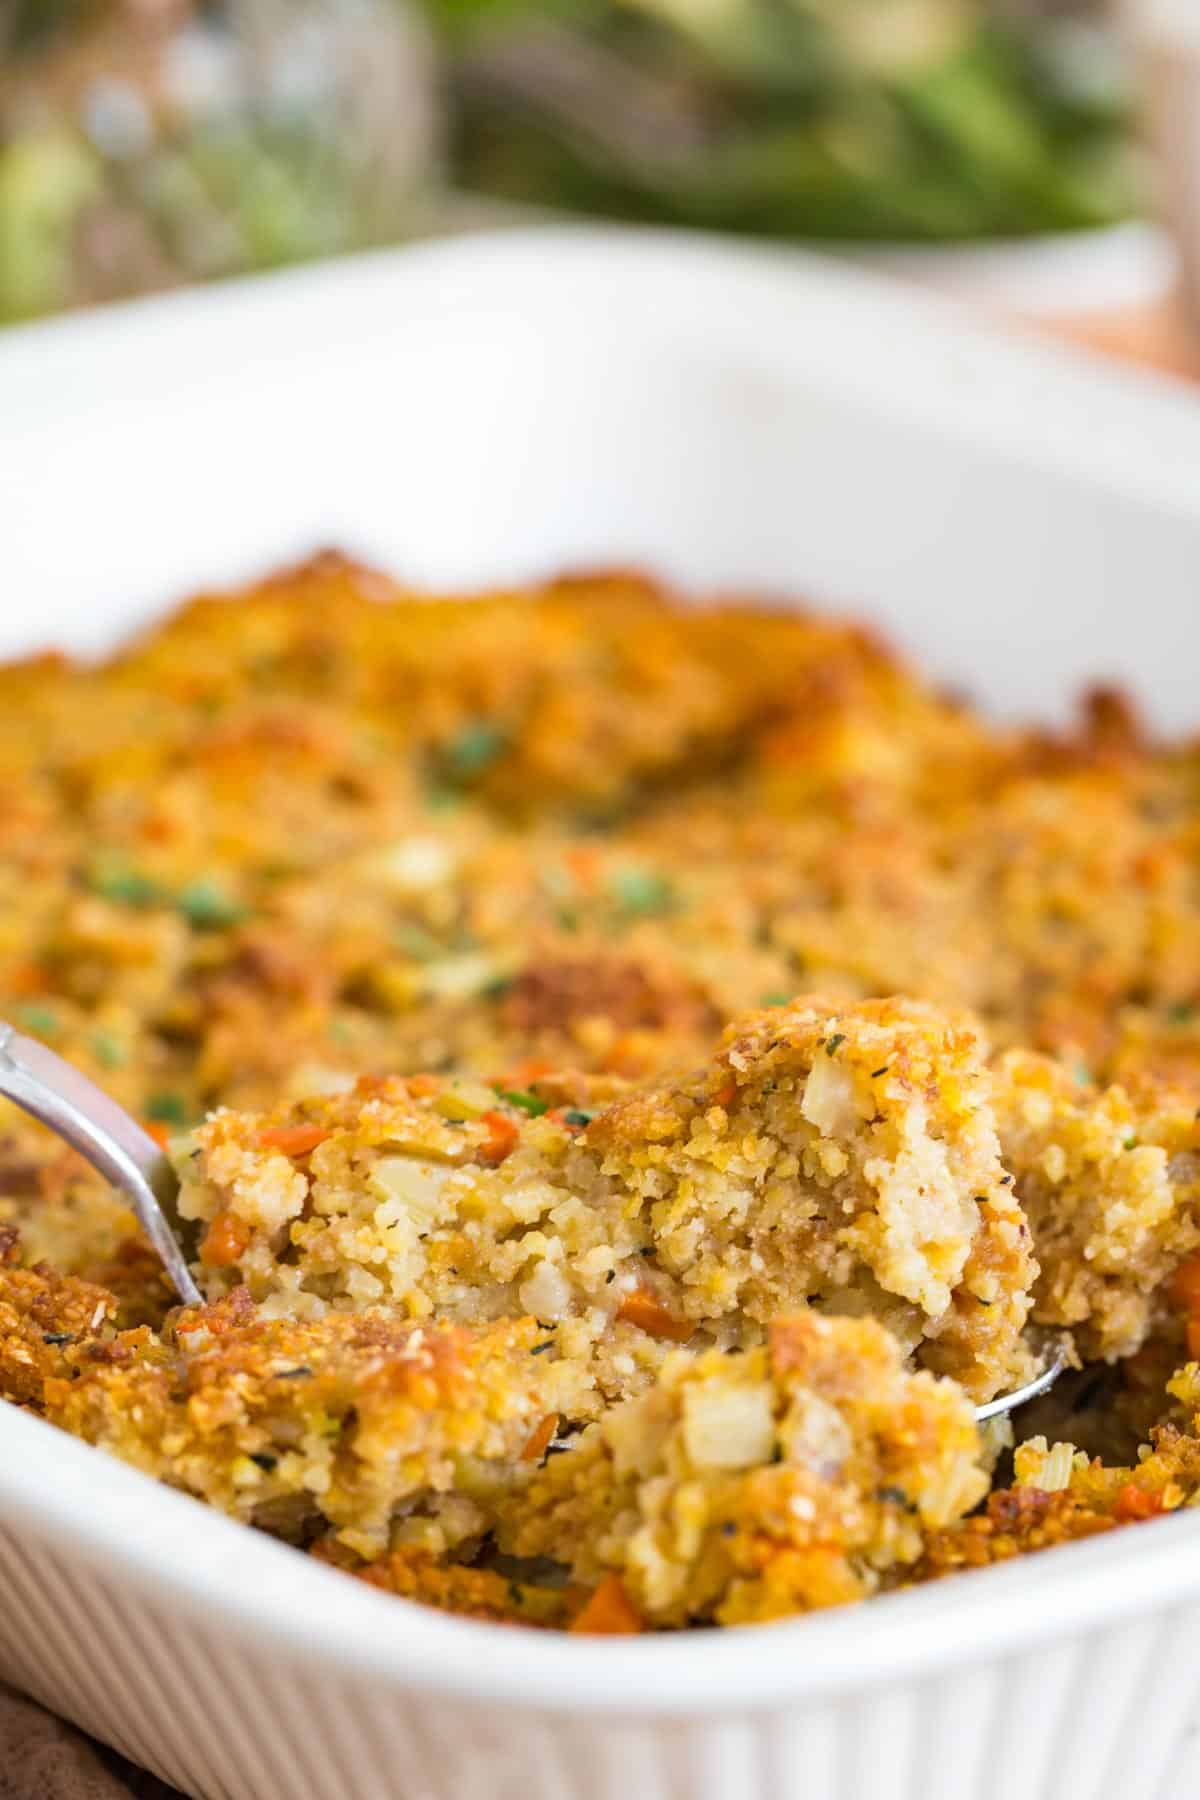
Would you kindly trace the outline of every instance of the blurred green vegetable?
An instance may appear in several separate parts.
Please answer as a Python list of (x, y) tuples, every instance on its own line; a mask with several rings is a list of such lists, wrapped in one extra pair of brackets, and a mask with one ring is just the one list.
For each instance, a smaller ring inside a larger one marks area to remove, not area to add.
[(463, 184), (509, 199), (554, 207), (788, 237), (935, 241), (1033, 233), (1096, 225), (1121, 217), (1133, 204), (1123, 97), (1112, 81), (1081, 82), (1048, 34), (1001, 32), (965, 0), (574, 0), (514, 10), (513, 0), (435, 0), (450, 50), (456, 122), (456, 168)]

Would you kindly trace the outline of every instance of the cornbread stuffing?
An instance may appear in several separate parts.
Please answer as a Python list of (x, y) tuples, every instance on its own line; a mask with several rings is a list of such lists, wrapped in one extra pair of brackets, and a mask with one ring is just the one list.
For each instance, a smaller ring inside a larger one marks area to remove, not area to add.
[[(202, 597), (98, 667), (50, 655), (0, 669), (0, 1015), (76, 1063), (144, 1122), (170, 1155), (202, 1306), (181, 1309), (120, 1198), (63, 1146), (11, 1109), (0, 1120), (0, 1397), (386, 1593), (487, 1620), (606, 1635), (760, 1622), (850, 1601), (1180, 1510), (1200, 1497), (1200, 761), (1194, 744), (1153, 745), (1119, 695), (1096, 691), (1071, 735), (999, 728), (922, 681), (861, 627), (733, 602), (687, 607), (632, 574), (573, 577), (534, 591), (432, 601), (330, 554), (236, 596)], [(975, 1424), (974, 1407), (1026, 1382), (1059, 1341), (1077, 1371), (1011, 1435)]]

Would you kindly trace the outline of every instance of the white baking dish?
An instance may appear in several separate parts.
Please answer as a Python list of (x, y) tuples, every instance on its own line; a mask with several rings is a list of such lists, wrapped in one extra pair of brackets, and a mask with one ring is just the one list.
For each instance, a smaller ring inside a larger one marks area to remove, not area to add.
[[(35, 328), (0, 338), (0, 465), (4, 575), (0, 638), (9, 653), (54, 640), (97, 647), (178, 593), (335, 541), (426, 583), (477, 583), (582, 563), (638, 561), (701, 588), (742, 585), (845, 602), (881, 620), (945, 676), (1009, 711), (1057, 713), (1085, 677), (1123, 678), (1173, 727), (1200, 717), (1191, 649), (1200, 576), (1200, 405), (1185, 391), (972, 327), (946, 306), (812, 260), (618, 232), (558, 231), (449, 243)], [(1085, 1800), (1200, 1793), (1185, 1738), (1200, 1719), (1200, 1516), (1190, 1514), (852, 1610), (767, 1629), (614, 1642), (560, 1639), (450, 1619), (380, 1595), (166, 1490), (15, 1410), (0, 1407), (0, 1673), (198, 1796), (266, 1800)]]

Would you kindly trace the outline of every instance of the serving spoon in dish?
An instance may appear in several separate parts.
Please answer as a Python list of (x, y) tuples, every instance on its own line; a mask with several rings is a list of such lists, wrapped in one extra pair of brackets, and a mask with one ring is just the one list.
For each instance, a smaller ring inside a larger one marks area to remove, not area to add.
[(177, 1238), (177, 1178), (160, 1146), (129, 1114), (76, 1068), (35, 1039), (20, 1034), (10, 1025), (0, 1020), (0, 1093), (53, 1130), (125, 1195), (182, 1302), (193, 1306), (203, 1302)]
[[(182, 1302), (198, 1306), (203, 1301), (179, 1241), (178, 1180), (170, 1162), (154, 1139), (101, 1088), (39, 1041), (18, 1033), (12, 1026), (0, 1020), (0, 1093), (58, 1134), (125, 1195)], [(1012, 1411), (1048, 1391), (1067, 1367), (1067, 1355), (1061, 1346), (1051, 1354), (1041, 1372), (1029, 1382), (976, 1408), (975, 1417), (980, 1422)]]

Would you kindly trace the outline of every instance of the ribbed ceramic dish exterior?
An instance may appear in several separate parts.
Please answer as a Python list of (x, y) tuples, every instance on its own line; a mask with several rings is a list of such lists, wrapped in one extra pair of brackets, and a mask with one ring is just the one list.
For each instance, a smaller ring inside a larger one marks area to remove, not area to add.
[[(0, 652), (25, 653), (50, 639), (87, 650), (112, 640), (172, 597), (334, 541), (433, 586), (516, 580), (574, 563), (640, 563), (693, 586), (811, 593), (870, 612), (936, 671), (1010, 711), (1056, 714), (1086, 677), (1121, 676), (1165, 726), (1196, 727), (1195, 577), (1200, 564), (1200, 412), (1192, 398), (970, 326), (944, 307), (816, 262), (638, 233), (561, 232), (447, 244), (7, 334), (0, 342)], [(1175, 1516), (1012, 1565), (773, 1628), (601, 1642), (469, 1623), (384, 1596), (168, 1490), (0, 1404), (0, 1674), (202, 1800), (1169, 1800), (1199, 1797), (1200, 1513)]]
[[(86, 1570), (64, 1549), (0, 1532), (0, 1674), (200, 1800), (581, 1800), (1035, 1800), (1152, 1800), (1166, 1793), (1169, 1770), (1200, 1702), (1200, 1606), (1172, 1607), (1041, 1647), (834, 1699), (750, 1711), (736, 1671), (741, 1646), (712, 1643), (712, 1656), (730, 1663), (731, 1704), (696, 1717), (590, 1718), (540, 1708), (533, 1693), (525, 1705), (475, 1705), (406, 1692), (403, 1682), (338, 1673), (320, 1653), (281, 1655), (218, 1618), (183, 1632), (168, 1591), (151, 1604), (130, 1597), (119, 1577)], [(798, 1689), (803, 1689), (804, 1646), (791, 1633), (777, 1653), (796, 1659)], [(1200, 1768), (1179, 1771), (1178, 1800), (1200, 1789)], [(478, 1655), (504, 1654), (491, 1642)]]

